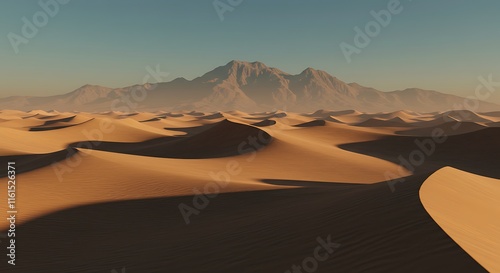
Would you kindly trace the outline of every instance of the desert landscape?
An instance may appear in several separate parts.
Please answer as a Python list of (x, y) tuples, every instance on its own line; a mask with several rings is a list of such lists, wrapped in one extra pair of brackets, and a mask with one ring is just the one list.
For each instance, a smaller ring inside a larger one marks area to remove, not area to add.
[(0, 234), (0, 273), (400, 273), (467, 273), (500, 272), (500, 34), (500, 1), (488, 0), (451, 2), (426, 0), (316, 1), (218, 0), (202, 1), (74, 0), (0, 1)]
[[(178, 112), (75, 112), (2, 110), (0, 114), (0, 165), (16, 162), (18, 197), (17, 231), (19, 238), (16, 248), (23, 251), (13, 272), (109, 272), (110, 268), (126, 267), (129, 272), (196, 272), (285, 272), (314, 252), (318, 236), (331, 240), (335, 248), (326, 261), (317, 264), (318, 272), (499, 272), (498, 254), (500, 250), (499, 221), (500, 179), (497, 138), (500, 132), (500, 112), (475, 113), (464, 109), (430, 114), (402, 111), (369, 114), (351, 110), (298, 113), (279, 111), (252, 113), (237, 111), (213, 112), (182, 111)], [(2, 221), (1, 227), (5, 234), (9, 222)], [(7, 187), (1, 187), (0, 194), (5, 197)], [(7, 211), (6, 203), (2, 202), (0, 209)], [(5, 169), (0, 175), (7, 176)]]

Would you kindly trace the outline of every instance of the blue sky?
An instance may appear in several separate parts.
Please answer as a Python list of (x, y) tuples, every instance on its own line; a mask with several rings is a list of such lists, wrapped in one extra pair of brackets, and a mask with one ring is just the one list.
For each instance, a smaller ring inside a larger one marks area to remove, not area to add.
[[(355, 82), (386, 91), (416, 87), (463, 95), (472, 95), (478, 82), (477, 77), (491, 75), (500, 82), (500, 15), (500, 2), (496, 0), (465, 1), (401, 0), (402, 12), (393, 15), (389, 25), (383, 28), (360, 53), (352, 55), (352, 62), (348, 63), (340, 48), (342, 42), (354, 44), (354, 27), (364, 28), (373, 18), (370, 12), (386, 9), (390, 0), (355, 1), (351, 0), (244, 0), (231, 11), (224, 13), (224, 21), (220, 20), (211, 0), (73, 0), (59, 7), (59, 12), (49, 20), (27, 44), (20, 44), (17, 55), (8, 38), (9, 32), (22, 36), (23, 16), (32, 21), (35, 13), (43, 10), (37, 0), (2, 0), (0, 4), (0, 96), (21, 95), (46, 95), (66, 93), (88, 83), (112, 87), (119, 87), (140, 83), (147, 73), (145, 67), (160, 65), (162, 71), (170, 72), (169, 80), (181, 76), (191, 79), (231, 60), (261, 61), (290, 73), (299, 73), (307, 67), (322, 69), (347, 82)], [(500, 91), (491, 99), (500, 104)], [(225, 4), (231, 0), (219, 0)]]

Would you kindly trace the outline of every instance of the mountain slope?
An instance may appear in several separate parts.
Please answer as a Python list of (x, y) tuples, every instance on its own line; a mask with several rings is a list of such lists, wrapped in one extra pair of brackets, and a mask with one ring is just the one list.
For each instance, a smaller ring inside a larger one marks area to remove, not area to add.
[[(292, 75), (275, 68), (271, 68), (260, 62), (232, 61), (190, 81), (182, 78), (154, 85), (146, 84), (114, 89), (106, 87), (87, 85), (67, 94), (47, 97), (12, 97), (0, 99), (0, 109), (30, 110), (39, 109), (66, 111), (122, 111), (126, 112), (162, 110), (172, 111), (187, 110), (220, 111), (232, 110), (255, 111), (266, 111), (278, 109), (306, 112), (314, 111), (318, 109), (343, 110), (353, 109), (364, 112), (384, 112), (402, 110), (421, 112), (430, 112), (463, 109), (465, 98), (433, 91), (413, 88), (399, 91), (384, 92), (354, 83), (348, 84), (323, 71), (309, 68), (297, 75)], [(486, 102), (480, 102), (478, 111), (494, 111), (500, 109), (500, 106)]]

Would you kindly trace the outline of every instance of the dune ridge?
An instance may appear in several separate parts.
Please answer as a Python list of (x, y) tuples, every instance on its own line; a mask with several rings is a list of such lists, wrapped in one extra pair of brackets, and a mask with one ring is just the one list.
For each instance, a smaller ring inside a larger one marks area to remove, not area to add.
[[(338, 111), (322, 110), (306, 113), (277, 111), (252, 113), (243, 111), (109, 112), (92, 113), (80, 112), (14, 111), (2, 110), (0, 117), (0, 165), (13, 160), (18, 163), (18, 179), (22, 185), (22, 197), (18, 201), (24, 212), (18, 223), (23, 234), (31, 238), (21, 243), (26, 262), (18, 271), (75, 272), (109, 270), (110, 263), (120, 261), (136, 272), (155, 272), (166, 268), (178, 272), (214, 272), (210, 264), (225, 265), (216, 272), (239, 272), (243, 268), (252, 272), (284, 272), (292, 264), (303, 259), (303, 251), (314, 244), (316, 236), (331, 234), (343, 247), (323, 265), (323, 271), (428, 272), (442, 268), (458, 271), (477, 272), (496, 269), (498, 265), (490, 255), (473, 248), (470, 238), (480, 236), (478, 230), (471, 235), (463, 214), (445, 215), (440, 200), (491, 200), (481, 181), (490, 179), (440, 168), (450, 166), (479, 175), (500, 179), (497, 139), (500, 131), (495, 125), (500, 121), (496, 113), (474, 113), (465, 111), (422, 113), (407, 111), (364, 113), (353, 110)], [(399, 156), (408, 157), (418, 146), (414, 143), (431, 138), (435, 129), (443, 131), (447, 137), (419, 166), (401, 166)], [(178, 208), (180, 203), (192, 204), (193, 200), (208, 185), (218, 185), (218, 196), (186, 226)], [(39, 249), (54, 239), (54, 251), (62, 260), (50, 260), (47, 253)], [(437, 191), (448, 177), (464, 178), (457, 185), (457, 192), (450, 190), (449, 185)], [(391, 190), (386, 172), (403, 181)], [(477, 191), (477, 198), (467, 199), (462, 193), (471, 187)], [(80, 252), (93, 246), (103, 249), (97, 253)], [(485, 245), (495, 241), (491, 235), (484, 235)], [(201, 249), (211, 249), (212, 256), (201, 255)], [(147, 231), (145, 237), (137, 237), (137, 230)], [(60, 232), (52, 236), (47, 235), (50, 229)], [(0, 195), (6, 195), (6, 187), (0, 187)], [(87, 240), (74, 239), (79, 232)], [(5, 231), (6, 223), (0, 221), (0, 229)], [(271, 261), (272, 253), (283, 253)], [(109, 235), (122, 234), (127, 240)], [(0, 210), (6, 210), (6, 204), (0, 203)], [(136, 219), (132, 215), (144, 215), (143, 219)]]
[(483, 177), (448, 167), (440, 170), (428, 178), (420, 189), (420, 197), (425, 208), (437, 223), (467, 252), (490, 272), (500, 272), (500, 225), (500, 184), (500, 180)]

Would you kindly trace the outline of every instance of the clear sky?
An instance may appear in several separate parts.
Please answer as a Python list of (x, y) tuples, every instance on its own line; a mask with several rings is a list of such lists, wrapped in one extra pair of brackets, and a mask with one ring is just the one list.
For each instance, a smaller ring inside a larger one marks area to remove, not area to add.
[[(224, 12), (222, 22), (211, 0), (73, 0), (59, 7), (59, 12), (49, 19), (26, 44), (19, 44), (17, 55), (9, 39), (9, 32), (22, 37), (23, 16), (32, 22), (35, 14), (43, 10), (38, 0), (1, 0), (0, 5), (0, 96), (21, 95), (48, 95), (66, 93), (86, 84), (120, 87), (140, 83), (147, 72), (144, 67), (160, 65), (162, 71), (170, 72), (169, 80), (181, 76), (191, 79), (231, 60), (259, 61), (290, 73), (298, 73), (308, 67), (322, 69), (347, 82), (355, 82), (386, 91), (416, 87), (463, 95), (471, 95), (478, 83), (477, 76), (493, 74), (493, 78), (500, 82), (500, 0), (441, 0), (401, 0), (402, 12), (393, 15), (390, 23), (358, 54), (353, 54), (351, 63), (347, 62), (340, 48), (342, 41), (354, 45), (355, 27), (364, 28), (373, 18), (369, 11), (386, 9), (390, 0), (244, 0), (231, 11)], [(500, 91), (494, 95), (493, 101), (500, 103)], [(223, 3), (237, 3), (239, 0), (219, 0)]]

